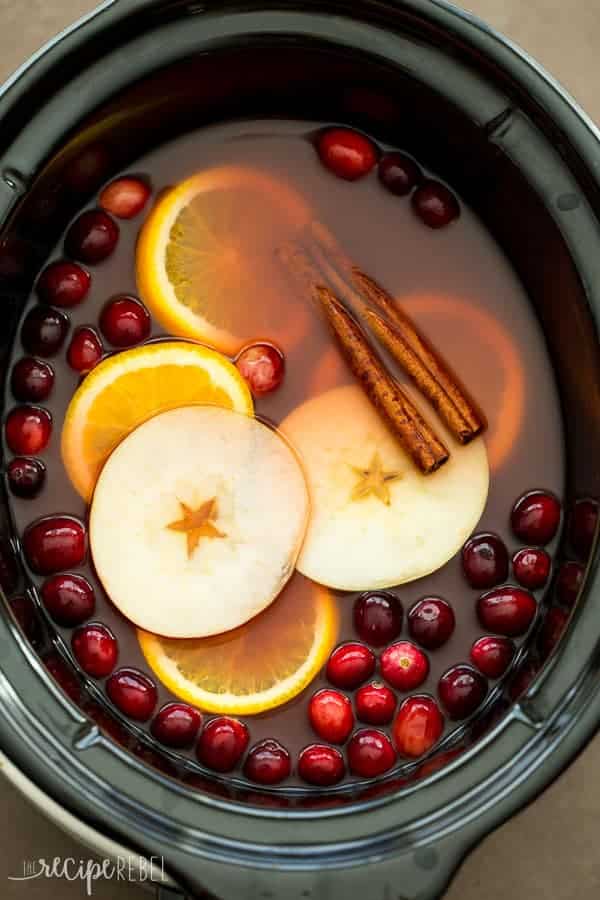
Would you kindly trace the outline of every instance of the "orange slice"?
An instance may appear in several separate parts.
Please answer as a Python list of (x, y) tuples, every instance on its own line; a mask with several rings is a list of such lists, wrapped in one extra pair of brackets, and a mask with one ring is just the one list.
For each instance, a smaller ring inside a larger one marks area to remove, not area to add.
[(244, 715), (257, 714), (284, 704), (299, 694), (314, 678), (325, 663), (337, 640), (339, 622), (336, 602), (329, 592), (296, 574), (271, 606), (247, 624), (226, 634), (202, 639), (173, 639), (161, 637), (138, 629), (138, 638), (145, 658), (156, 675), (171, 692), (180, 698), (210, 712)]
[(137, 245), (136, 266), (139, 292), (158, 321), (172, 334), (205, 341), (228, 353), (234, 354), (249, 340), (268, 338), (286, 347), (292, 339), (297, 340), (308, 321), (307, 312), (299, 301), (282, 302), (282, 298), (294, 296), (275, 256), (275, 249), (287, 239), (293, 238), (310, 219), (310, 210), (305, 202), (290, 186), (258, 169), (233, 165), (208, 169), (187, 179), (162, 195), (144, 225)]
[(83, 498), (89, 501), (102, 466), (115, 447), (139, 425), (159, 413), (175, 408), (198, 404), (219, 406), (249, 415), (253, 415), (253, 403), (247, 384), (236, 368), (226, 357), (206, 347), (181, 341), (165, 341), (143, 346), (108, 357), (94, 368), (74, 394), (67, 410), (62, 433), (61, 450), (65, 468), (74, 486)]
[[(481, 407), (489, 425), (484, 435), (491, 471), (498, 471), (509, 456), (519, 436), (525, 409), (525, 378), (523, 361), (509, 333), (494, 316), (457, 297), (441, 295), (412, 295), (399, 297), (399, 302), (433, 344), (441, 349), (444, 356), (467, 387), (473, 386), (474, 398)], [(467, 355), (461, 351), (466, 345), (470, 348)], [(453, 341), (456, 334), (460, 334), (460, 341)], [(459, 358), (453, 357), (453, 351), (459, 353)]]

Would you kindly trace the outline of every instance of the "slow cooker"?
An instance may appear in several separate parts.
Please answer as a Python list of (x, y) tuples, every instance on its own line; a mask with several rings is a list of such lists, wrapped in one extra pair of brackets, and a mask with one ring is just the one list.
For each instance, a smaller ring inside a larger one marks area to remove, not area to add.
[[(600, 370), (596, 325), (600, 310), (600, 135), (568, 96), (535, 63), (481, 23), (441, 0), (272, 0), (110, 0), (48, 45), (5, 85), (0, 96), (0, 170), (2, 354), (6, 358), (19, 315), (35, 276), (65, 223), (107, 177), (165, 139), (206, 124), (242, 116), (279, 116), (344, 121), (401, 144), (454, 183), (512, 261), (542, 325), (560, 389), (567, 454), (567, 505), (600, 496)], [(30, 597), (4, 491), (0, 508), (0, 579), (2, 584), (0, 741), (6, 774), (50, 816), (100, 854), (164, 857), (165, 875), (159, 895), (222, 898), (418, 900), (439, 896), (465, 854), (487, 833), (542, 791), (589, 740), (600, 720), (598, 690), (600, 593), (597, 558), (592, 548), (580, 597), (558, 641), (541, 632), (524, 651), (508, 688), (431, 757), (401, 777), (385, 778), (363, 791), (337, 789), (321, 795), (297, 788), (244, 790), (196, 772), (173, 771), (167, 753), (140, 743), (134, 731), (119, 741), (93, 685), (74, 673), (85, 699), (75, 704), (50, 675), (42, 660), (61, 650), (49, 622), (19, 615), (18, 597)], [(565, 529), (564, 557), (574, 552)], [(550, 610), (556, 601), (551, 587), (545, 602)]]

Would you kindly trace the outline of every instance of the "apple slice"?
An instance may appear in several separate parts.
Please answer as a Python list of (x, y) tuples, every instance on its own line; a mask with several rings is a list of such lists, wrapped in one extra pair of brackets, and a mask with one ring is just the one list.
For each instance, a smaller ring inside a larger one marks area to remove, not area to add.
[[(344, 590), (363, 590), (387, 587), (415, 580), (440, 568), (458, 551), (481, 517), (488, 494), (489, 470), (485, 444), (481, 438), (461, 447), (437, 419), (434, 426), (452, 453), (448, 462), (436, 473), (424, 476), (418, 471), (356, 384), (326, 391), (295, 409), (282, 423), (281, 430), (301, 455), (307, 476), (313, 511), (297, 567), (302, 574), (328, 587)], [(425, 415), (421, 398), (407, 388), (413, 400)]]
[(167, 637), (202, 637), (229, 631), (253, 618), (276, 598), (293, 572), (306, 527), (309, 505), (306, 482), (295, 452), (279, 434), (256, 419), (214, 406), (187, 406), (159, 414), (138, 427), (112, 452), (97, 481), (90, 514), (90, 545), (98, 576), (112, 601), (124, 615), (141, 628)]

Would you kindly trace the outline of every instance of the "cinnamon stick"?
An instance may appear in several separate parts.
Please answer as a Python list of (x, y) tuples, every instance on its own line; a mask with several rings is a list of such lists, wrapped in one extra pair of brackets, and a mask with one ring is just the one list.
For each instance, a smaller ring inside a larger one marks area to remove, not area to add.
[[(439, 355), (418, 332), (409, 318), (385, 289), (353, 263), (336, 239), (323, 223), (314, 221), (306, 228), (311, 240), (311, 251), (330, 282), (334, 281), (333, 271), (347, 286), (345, 294), (352, 308), (360, 310), (377, 337), (428, 399), (460, 443), (466, 444), (484, 430), (485, 421), (474, 404)], [(377, 315), (367, 304), (377, 307), (386, 318)], [(342, 288), (336, 282), (336, 289), (341, 292)]]
[(367, 396), (398, 438), (404, 448), (424, 474), (429, 474), (437, 470), (449, 457), (448, 450), (421, 415), (417, 409), (388, 373), (370, 346), (361, 329), (328, 287), (317, 286), (315, 290), (327, 319), (338, 340), (349, 365)]
[(419, 334), (413, 324), (388, 293), (376, 281), (354, 266), (352, 273), (353, 281), (363, 296), (386, 315), (392, 328), (381, 327), (382, 319), (365, 313), (372, 327), (379, 330), (379, 336), (403, 368), (406, 354), (395, 355), (401, 346), (396, 339), (400, 337), (404, 345), (408, 345), (421, 363), (420, 373), (421, 385), (409, 370), (405, 369), (432, 403), (460, 442), (466, 444), (476, 437), (485, 428), (485, 423), (474, 404), (451, 374), (444, 362), (433, 349)]

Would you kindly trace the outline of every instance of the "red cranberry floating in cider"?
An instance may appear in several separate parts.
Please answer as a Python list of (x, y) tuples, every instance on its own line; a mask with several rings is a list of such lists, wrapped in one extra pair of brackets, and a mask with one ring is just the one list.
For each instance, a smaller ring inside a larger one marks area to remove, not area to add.
[(257, 396), (275, 391), (283, 381), (285, 366), (283, 354), (274, 345), (263, 343), (257, 343), (244, 348), (236, 359), (236, 366), (247, 382), (253, 394)]
[(569, 539), (574, 550), (585, 562), (590, 553), (594, 538), (598, 519), (598, 503), (591, 499), (583, 499), (575, 502), (569, 525)]
[(114, 346), (121, 348), (131, 347), (141, 342), (149, 337), (151, 329), (151, 321), (150, 316), (143, 304), (133, 296), (123, 295), (114, 298), (105, 305), (100, 316), (100, 329), (105, 338)]
[(33, 455), (41, 452), (48, 446), (52, 429), (52, 420), (50, 414), (43, 408), (31, 406), (22, 406), (14, 408), (8, 415), (5, 426), (7, 444), (13, 453), (28, 455)]
[(59, 260), (48, 265), (42, 272), (37, 282), (36, 289), (38, 296), (42, 302), (59, 307), (69, 308), (77, 305), (83, 301), (88, 294), (91, 282), (91, 277), (87, 271), (75, 263), (68, 261)]
[(81, 327), (75, 331), (67, 351), (67, 361), (70, 367), (79, 372), (84, 373), (88, 372), (101, 360), (103, 353), (102, 345), (95, 331), (88, 327)]
[(23, 536), (23, 544), (28, 563), (32, 570), (38, 574), (48, 575), (78, 566), (84, 561), (86, 554), (86, 535), (84, 525), (74, 518), (66, 516), (50, 516), (38, 520), (27, 527)]
[(428, 597), (416, 603), (411, 609), (408, 616), (408, 629), (411, 637), (424, 647), (431, 650), (441, 647), (451, 636), (455, 627), (455, 617), (452, 608), (446, 601), (436, 597)]
[(47, 579), (42, 586), (41, 591), (42, 602), (55, 622), (64, 626), (72, 626), (80, 624), (93, 615), (95, 607), (95, 596), (92, 586), (83, 576), (74, 574), (60, 574)]
[(379, 682), (374, 682), (360, 688), (357, 692), (355, 698), (356, 713), (359, 720), (367, 724), (380, 725), (388, 724), (392, 719), (396, 705), (396, 698), (391, 689)]
[(323, 787), (334, 785), (342, 779), (345, 773), (345, 764), (341, 753), (334, 748), (319, 744), (314, 744), (302, 749), (298, 761), (298, 775), (307, 783)]
[(317, 141), (317, 150), (322, 163), (337, 176), (351, 181), (356, 180), (368, 174), (377, 162), (377, 150), (372, 141), (363, 135), (353, 130), (341, 128), (332, 128), (320, 134)]
[(477, 604), (477, 611), (480, 622), (488, 630), (507, 636), (517, 636), (525, 633), (534, 619), (537, 609), (536, 601), (529, 592), (521, 588), (510, 586), (505, 586), (493, 590), (481, 596)]
[(150, 195), (150, 188), (145, 182), (137, 178), (123, 177), (115, 180), (102, 190), (99, 197), (99, 204), (103, 209), (117, 218), (130, 219), (138, 215), (146, 204)]
[(183, 703), (174, 702), (167, 704), (161, 708), (152, 721), (151, 732), (156, 739), (166, 746), (177, 748), (182, 748), (191, 746), (196, 738), (202, 722), (202, 717), (199, 711)]
[(314, 694), (309, 703), (308, 712), (310, 722), (315, 732), (323, 739), (333, 743), (343, 744), (353, 728), (354, 718), (350, 701), (346, 696), (337, 691), (327, 689), (323, 689)]
[(448, 670), (440, 679), (438, 686), (439, 697), (450, 718), (456, 720), (465, 718), (472, 714), (479, 706), (487, 694), (487, 684), (483, 676), (469, 666), (463, 665), (457, 665)]
[(333, 652), (327, 665), (326, 674), (329, 681), (337, 687), (348, 689), (356, 688), (372, 675), (375, 669), (376, 662), (375, 657), (371, 650), (363, 644), (350, 642), (337, 647)]
[(21, 329), (21, 342), (26, 352), (40, 357), (50, 357), (56, 354), (62, 346), (69, 327), (69, 321), (66, 315), (61, 311), (40, 305), (33, 308), (24, 319)]
[(444, 726), (444, 719), (438, 705), (433, 698), (425, 695), (418, 695), (406, 699), (401, 705), (393, 725), (393, 738), (397, 751), (402, 757), (417, 758), (428, 752), (437, 742), (442, 734)]
[(574, 561), (567, 561), (560, 566), (556, 581), (556, 592), (558, 601), (571, 608), (576, 602), (583, 581), (584, 569), (583, 565)]
[(42, 402), (50, 395), (54, 382), (54, 371), (48, 363), (32, 357), (24, 357), (14, 365), (11, 377), (11, 387), (14, 397), (20, 401)]
[(40, 460), (22, 457), (16, 457), (10, 461), (7, 467), (7, 478), (9, 487), (12, 494), (23, 499), (31, 499), (38, 495), (44, 486), (46, 472), (45, 467)]
[(89, 210), (80, 214), (67, 231), (65, 242), (65, 248), (69, 256), (88, 264), (98, 263), (107, 258), (115, 249), (119, 235), (119, 227), (107, 213), (101, 210)]
[(459, 217), (460, 213), (460, 208), (457, 200), (453, 193), (442, 183), (431, 179), (425, 179), (417, 188), (411, 197), (413, 209), (418, 217), (428, 226), (433, 229), (438, 229), (446, 226)]
[(530, 590), (535, 590), (544, 586), (548, 579), (551, 567), (551, 558), (544, 550), (537, 548), (525, 548), (518, 551), (513, 557), (512, 561), (514, 574), (518, 582), (524, 587)]
[(157, 691), (154, 682), (141, 672), (130, 668), (123, 668), (112, 674), (106, 683), (106, 690), (110, 699), (124, 714), (137, 721), (147, 721), (151, 716), (157, 703)]
[(211, 769), (222, 773), (231, 771), (237, 764), (243, 755), (249, 743), (249, 733), (247, 727), (236, 719), (222, 716), (210, 720), (201, 733), (196, 750), (199, 761)]
[(250, 780), (261, 784), (270, 785), (276, 784), (288, 777), (291, 772), (291, 760), (288, 751), (276, 740), (267, 739), (256, 744), (249, 752), (244, 765), (244, 773)]
[(499, 678), (504, 674), (514, 657), (515, 651), (515, 646), (508, 638), (492, 636), (484, 636), (476, 641), (471, 648), (470, 658), (474, 666), (487, 677), (493, 679)]
[(411, 158), (400, 152), (391, 152), (385, 154), (380, 160), (378, 168), (379, 179), (386, 189), (393, 194), (400, 196), (408, 195), (423, 179), (420, 168)]
[(396, 754), (388, 737), (381, 731), (369, 729), (361, 729), (354, 734), (348, 745), (347, 752), (349, 768), (352, 773), (364, 777), (375, 777), (384, 773), (392, 767), (396, 760)]
[(497, 535), (490, 533), (482, 533), (473, 536), (464, 544), (462, 552), (462, 563), (465, 576), (472, 587), (481, 589), (489, 588), (502, 583), (506, 580), (508, 573), (508, 553), (504, 544)]
[(107, 147), (97, 142), (87, 147), (71, 160), (65, 170), (64, 177), (66, 183), (71, 190), (82, 194), (94, 192), (106, 177), (111, 163), (110, 154)]
[(570, 615), (564, 610), (557, 607), (552, 607), (547, 614), (540, 635), (540, 651), (542, 659), (545, 660), (551, 653), (559, 641), (566, 627)]
[(511, 525), (516, 536), (523, 541), (536, 545), (544, 545), (550, 542), (556, 534), (560, 521), (560, 504), (557, 498), (548, 492), (538, 491), (533, 491), (522, 496), (514, 506), (511, 515)]
[(383, 678), (395, 688), (401, 691), (411, 691), (420, 686), (426, 680), (429, 670), (429, 663), (426, 655), (415, 645), (406, 641), (400, 641), (386, 648), (380, 656), (380, 668)]
[(116, 664), (118, 656), (118, 646), (114, 635), (103, 625), (95, 623), (77, 629), (72, 637), (72, 649), (77, 660), (86, 673), (97, 678), (105, 677), (112, 672)]
[(357, 632), (362, 639), (373, 646), (378, 647), (390, 642), (399, 635), (402, 625), (403, 609), (396, 596), (386, 591), (377, 591), (363, 594), (357, 598), (354, 607), (354, 625)]

